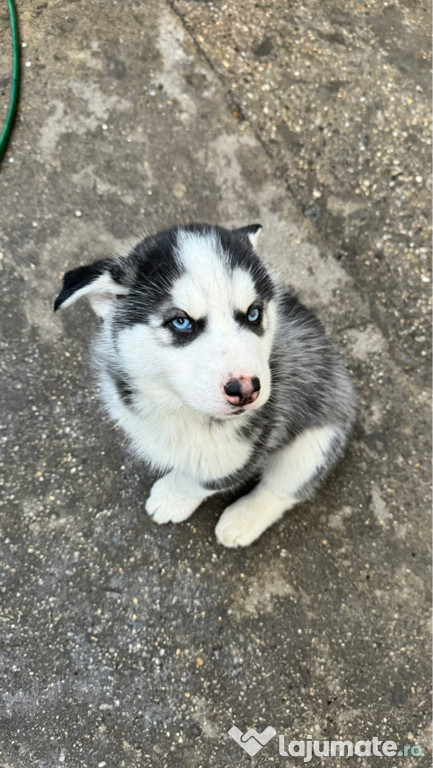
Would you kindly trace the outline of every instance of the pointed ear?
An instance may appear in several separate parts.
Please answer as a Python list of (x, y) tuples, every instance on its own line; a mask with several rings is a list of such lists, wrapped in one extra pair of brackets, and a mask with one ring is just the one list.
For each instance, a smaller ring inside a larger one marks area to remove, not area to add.
[(122, 271), (119, 267), (119, 263), (108, 259), (95, 262), (90, 265), (79, 267), (65, 274), (61, 294), (55, 299), (54, 311), (68, 307), (83, 296), (87, 296), (94, 312), (101, 317), (105, 317), (117, 295), (126, 295), (129, 291), (129, 287), (122, 282)]
[(258, 242), (262, 229), (262, 225), (258, 224), (252, 224), (233, 230), (236, 233), (242, 235), (247, 236), (254, 250), (257, 246)]

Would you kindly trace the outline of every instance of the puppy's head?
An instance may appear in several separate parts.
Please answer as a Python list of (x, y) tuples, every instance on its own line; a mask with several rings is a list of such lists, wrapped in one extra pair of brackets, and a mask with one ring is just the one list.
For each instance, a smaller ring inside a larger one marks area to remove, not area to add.
[(206, 225), (188, 225), (169, 230), (143, 240), (125, 257), (102, 260), (66, 273), (62, 290), (55, 303), (55, 309), (63, 309), (83, 296), (88, 298), (94, 311), (104, 320), (104, 350), (119, 373), (129, 381), (136, 397), (188, 405), (192, 409), (217, 418), (230, 418), (262, 406), (269, 399), (271, 385), (269, 363), (276, 322), (276, 309), (273, 280), (254, 250), (261, 226), (253, 225), (233, 230)]

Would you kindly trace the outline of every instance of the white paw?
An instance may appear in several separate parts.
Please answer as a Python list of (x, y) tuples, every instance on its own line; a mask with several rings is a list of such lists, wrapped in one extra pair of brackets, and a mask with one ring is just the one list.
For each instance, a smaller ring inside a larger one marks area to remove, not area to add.
[(173, 485), (173, 481), (170, 474), (155, 482), (153, 486), (149, 497), (145, 506), (146, 510), (155, 522), (159, 524), (174, 523), (179, 523), (189, 518), (202, 502), (203, 498), (192, 497), (184, 495), (177, 491)]
[(265, 514), (260, 521), (258, 510), (253, 510), (254, 504), (246, 495), (240, 499), (226, 509), (222, 515), (215, 529), (216, 538), (223, 546), (232, 548), (249, 546), (259, 537), (268, 526)]
[(224, 511), (215, 529), (217, 540), (224, 546), (232, 548), (248, 546), (261, 536), (263, 532), (279, 519), (286, 510), (293, 506), (293, 499), (282, 499), (275, 496), (266, 488), (259, 484), (252, 492), (242, 497)]

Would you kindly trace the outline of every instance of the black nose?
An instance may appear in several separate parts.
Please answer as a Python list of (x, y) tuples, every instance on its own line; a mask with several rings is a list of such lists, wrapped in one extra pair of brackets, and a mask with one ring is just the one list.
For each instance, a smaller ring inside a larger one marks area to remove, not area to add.
[(241, 391), (241, 383), (239, 379), (231, 379), (224, 387), (225, 393), (229, 396), (237, 396), (241, 397), (242, 392)]
[(252, 402), (257, 399), (257, 394), (260, 390), (260, 380), (256, 377), (248, 377), (242, 376), (239, 378), (231, 378), (224, 386), (224, 391), (228, 401), (234, 405), (245, 405)]

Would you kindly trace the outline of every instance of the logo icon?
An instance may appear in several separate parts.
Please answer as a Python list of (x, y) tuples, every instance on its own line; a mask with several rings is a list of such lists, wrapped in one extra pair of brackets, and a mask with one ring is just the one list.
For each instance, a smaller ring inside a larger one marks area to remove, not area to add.
[(257, 754), (268, 741), (276, 735), (276, 731), (271, 726), (267, 727), (260, 735), (255, 729), (250, 729), (244, 734), (234, 725), (228, 732), (228, 733), (236, 742), (239, 746), (241, 746), (251, 757)]

